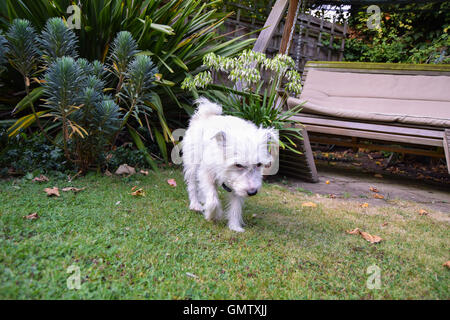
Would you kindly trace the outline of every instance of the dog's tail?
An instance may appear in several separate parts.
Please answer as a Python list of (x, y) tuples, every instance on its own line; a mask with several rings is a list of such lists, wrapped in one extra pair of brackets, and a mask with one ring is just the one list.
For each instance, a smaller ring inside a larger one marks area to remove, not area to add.
[(192, 119), (203, 119), (216, 115), (221, 115), (222, 113), (222, 107), (219, 105), (210, 101), (206, 98), (204, 97), (200, 97), (194, 102), (199, 105), (198, 106), (197, 110), (193, 116)]

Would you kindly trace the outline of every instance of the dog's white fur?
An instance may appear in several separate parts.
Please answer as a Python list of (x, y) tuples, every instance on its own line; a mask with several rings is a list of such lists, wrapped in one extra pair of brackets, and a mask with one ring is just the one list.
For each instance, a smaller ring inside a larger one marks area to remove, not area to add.
[(199, 107), (192, 117), (182, 142), (184, 173), (190, 201), (190, 210), (203, 211), (205, 219), (210, 220), (223, 218), (223, 212), (218, 196), (217, 188), (223, 185), (231, 189), (226, 217), (230, 229), (239, 232), (243, 231), (242, 207), (245, 197), (256, 194), (262, 185), (262, 169), (273, 161), (267, 147), (270, 142), (278, 143), (278, 135), (275, 129), (258, 127), (251, 122), (232, 116), (222, 116), (222, 106), (211, 102), (203, 97), (195, 101)]

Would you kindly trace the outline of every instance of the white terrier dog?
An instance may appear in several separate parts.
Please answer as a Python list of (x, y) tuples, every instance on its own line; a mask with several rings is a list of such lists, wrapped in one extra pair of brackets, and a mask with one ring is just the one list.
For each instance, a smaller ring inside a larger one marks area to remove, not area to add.
[(271, 128), (267, 129), (257, 126), (251, 122), (232, 116), (222, 116), (222, 107), (204, 98), (200, 98), (195, 102), (199, 105), (196, 112), (192, 117), (182, 142), (184, 173), (190, 201), (190, 210), (203, 211), (206, 220), (220, 219), (224, 216), (216, 188), (222, 187), (231, 194), (227, 212), (228, 225), (230, 229), (239, 232), (243, 232), (242, 206), (245, 197), (256, 195), (262, 184), (262, 168), (271, 164), (272, 157), (268, 150), (270, 142), (278, 143), (278, 132)]

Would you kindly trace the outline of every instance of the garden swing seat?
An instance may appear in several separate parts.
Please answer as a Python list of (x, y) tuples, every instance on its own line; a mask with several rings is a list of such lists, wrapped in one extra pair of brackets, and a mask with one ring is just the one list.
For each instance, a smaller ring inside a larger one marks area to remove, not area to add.
[[(303, 103), (302, 113), (295, 117), (305, 128), (311, 142), (339, 145), (377, 150), (393, 151), (437, 157), (445, 157), (450, 174), (450, 65), (425, 65), (377, 63), (331, 62), (310, 61), (306, 64), (303, 76), (304, 86), (300, 97), (290, 97), (287, 102), (289, 108)], [(359, 141), (370, 140), (372, 144), (364, 144)], [(417, 147), (419, 146), (431, 146), (433, 150)]]

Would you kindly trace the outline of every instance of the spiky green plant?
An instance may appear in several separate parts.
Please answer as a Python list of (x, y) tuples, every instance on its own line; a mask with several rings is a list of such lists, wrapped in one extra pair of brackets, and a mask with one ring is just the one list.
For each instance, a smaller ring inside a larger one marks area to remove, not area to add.
[(80, 94), (83, 88), (83, 84), (86, 82), (86, 78), (78, 63), (71, 57), (62, 57), (56, 59), (49, 67), (45, 75), (44, 92), (46, 98), (45, 106), (50, 109), (49, 115), (61, 123), (62, 127), (64, 150), (65, 156), (70, 159), (70, 155), (68, 147), (68, 142), (73, 133), (83, 135), (87, 134), (86, 130), (70, 120), (69, 116), (80, 108)]
[(67, 28), (64, 22), (61, 18), (50, 18), (47, 22), (41, 34), (40, 41), (40, 45), (44, 61), (49, 65), (59, 57), (68, 56), (75, 58), (78, 58), (77, 46), (78, 48), (78, 41), (75, 34), (71, 29)]
[(82, 171), (86, 171), (90, 165), (97, 164), (99, 159), (105, 148), (111, 135), (115, 133), (120, 125), (121, 117), (119, 107), (109, 96), (103, 94), (105, 83), (96, 75), (102, 75), (104, 67), (99, 61), (91, 63), (85, 59), (76, 60), (71, 57), (61, 57), (56, 59), (49, 67), (45, 75), (44, 92), (46, 99), (45, 107), (51, 111), (46, 115), (61, 123), (63, 139), (63, 149), (66, 157), (76, 163)]
[(15, 19), (11, 24), (6, 34), (7, 44), (8, 49), (7, 56), (11, 65), (23, 76), (26, 90), (28, 90), (30, 83), (29, 78), (35, 74), (38, 68), (41, 53), (40, 53), (38, 44), (38, 35), (28, 20), (20, 19)]

